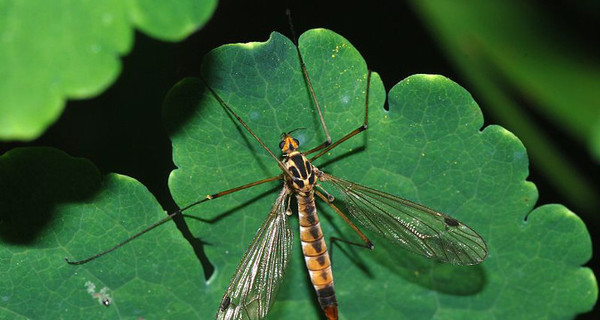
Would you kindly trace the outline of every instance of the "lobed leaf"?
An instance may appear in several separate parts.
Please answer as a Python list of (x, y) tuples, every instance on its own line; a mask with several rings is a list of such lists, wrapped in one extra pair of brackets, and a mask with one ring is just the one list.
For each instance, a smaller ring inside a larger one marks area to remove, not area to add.
[[(341, 313), (344, 318), (388, 318), (390, 313), (406, 319), (517, 317), (524, 318), (558, 318), (569, 317), (592, 308), (597, 296), (597, 287), (592, 271), (581, 267), (591, 256), (591, 241), (583, 223), (572, 213), (562, 206), (546, 206), (532, 211), (537, 198), (536, 186), (526, 181), (528, 162), (526, 150), (516, 137), (499, 126), (482, 127), (483, 120), (480, 110), (467, 91), (442, 76), (418, 75), (407, 78), (389, 91), (390, 112), (383, 109), (384, 91), (379, 77), (375, 73), (371, 84), (369, 130), (336, 148), (314, 163), (321, 169), (340, 177), (414, 200), (449, 214), (477, 230), (489, 244), (490, 256), (483, 264), (471, 267), (441, 265), (396, 249), (375, 238), (375, 252), (337, 246), (333, 266)], [(302, 77), (293, 44), (277, 32), (266, 42), (222, 46), (214, 50), (204, 59), (202, 76), (272, 150), (276, 152), (280, 133), (303, 127), (295, 133), (305, 151), (324, 142), (324, 134)], [(173, 143), (174, 160), (178, 168), (171, 175), (170, 186), (176, 201), (182, 205), (209, 194), (278, 174), (274, 161), (233, 118), (214, 99), (198, 79), (186, 79), (172, 90), (165, 104), (166, 117)], [(300, 47), (326, 121), (335, 141), (363, 123), (367, 68), (365, 62), (347, 40), (327, 30), (318, 29), (307, 32), (300, 39)], [(270, 184), (242, 191), (194, 209), (190, 213), (210, 220), (210, 224), (189, 222), (196, 235), (212, 244), (206, 251), (218, 270), (211, 285), (225, 288), (236, 265), (271, 205), (280, 183)], [(309, 284), (300, 251), (296, 245), (296, 253), (271, 318), (314, 318), (321, 314)], [(325, 235), (357, 240), (356, 236), (322, 203), (320, 209)], [(565, 224), (560, 243), (551, 241), (540, 234), (559, 224)], [(578, 283), (565, 291), (553, 289), (560, 283)], [(573, 250), (576, 245), (580, 254), (572, 259), (562, 259)], [(538, 219), (524, 220), (527, 215)], [(305, 300), (303, 310), (297, 307)]]

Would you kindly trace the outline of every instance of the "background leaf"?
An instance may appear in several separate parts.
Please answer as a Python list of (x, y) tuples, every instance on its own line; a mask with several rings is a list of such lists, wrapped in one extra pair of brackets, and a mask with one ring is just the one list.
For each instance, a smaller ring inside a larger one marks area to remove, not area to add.
[[(150, 193), (139, 183), (128, 177), (112, 174), (101, 178), (96, 168), (87, 161), (70, 157), (62, 152), (52, 148), (25, 148), (13, 150), (0, 158), (0, 191), (3, 197), (0, 207), (2, 245), (0, 251), (1, 270), (0, 291), (0, 318), (21, 319), (77, 319), (88, 318), (99, 319), (166, 318), (175, 319), (198, 318), (197, 308), (204, 286), (201, 267), (187, 242), (173, 224), (168, 224), (120, 249), (118, 254), (106, 256), (84, 266), (70, 266), (64, 260), (65, 256), (72, 259), (98, 252), (115, 244), (116, 239), (123, 239), (132, 231), (164, 217), (164, 212)], [(110, 307), (104, 307), (86, 289), (85, 283), (89, 281), (94, 284), (96, 293), (106, 286), (112, 299)], [(185, 270), (185, 279), (175, 275), (179, 270)]]
[(67, 98), (81, 99), (99, 94), (114, 82), (121, 70), (119, 56), (128, 53), (133, 43), (133, 27), (137, 27), (152, 36), (164, 40), (179, 41), (205, 24), (215, 9), (216, 0), (156, 1), (26, 1), (0, 0), (0, 73), (3, 79), (0, 84), (0, 140), (30, 140), (36, 138), (60, 116)]
[[(448, 56), (468, 81), (480, 95), (490, 113), (523, 139), (532, 158), (542, 170), (547, 171), (545, 175), (556, 188), (581, 206), (590, 208), (598, 205), (598, 198), (586, 171), (580, 168), (568, 158), (553, 137), (553, 132), (547, 132), (532, 120), (531, 112), (537, 112), (556, 125), (558, 129), (570, 134), (579, 144), (587, 146), (596, 159), (600, 159), (600, 141), (597, 134), (600, 121), (600, 110), (597, 102), (600, 89), (600, 62), (593, 50), (586, 50), (586, 42), (582, 40), (583, 36), (558, 23), (560, 19), (547, 6), (519, 1), (486, 2), (468, 1), (451, 2), (431, 0), (412, 2), (413, 7), (430, 29)], [(562, 10), (585, 10), (585, 4), (569, 3)], [(535, 109), (530, 111), (526, 107)]]

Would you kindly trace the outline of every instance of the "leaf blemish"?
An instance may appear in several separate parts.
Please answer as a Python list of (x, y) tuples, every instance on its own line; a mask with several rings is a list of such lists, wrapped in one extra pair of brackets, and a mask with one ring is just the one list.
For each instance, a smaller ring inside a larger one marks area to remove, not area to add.
[(96, 286), (93, 282), (89, 281), (87, 281), (84, 285), (86, 288), (87, 293), (89, 294), (100, 303), (100, 304), (108, 307), (112, 302), (112, 298), (109, 293), (110, 289), (107, 287), (103, 287), (100, 291), (96, 292)]
[(342, 103), (344, 104), (348, 104), (350, 101), (350, 96), (346, 95), (342, 95), (341, 100)]

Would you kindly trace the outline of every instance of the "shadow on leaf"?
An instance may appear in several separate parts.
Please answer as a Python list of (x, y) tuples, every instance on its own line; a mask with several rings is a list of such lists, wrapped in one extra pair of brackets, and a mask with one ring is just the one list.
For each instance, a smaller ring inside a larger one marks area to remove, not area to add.
[(74, 158), (57, 149), (44, 147), (33, 148), (15, 148), (0, 157), (0, 236), (3, 241), (23, 245), (32, 244), (39, 238), (51, 223), (57, 208), (63, 204), (75, 202), (81, 202), (91, 198), (100, 189), (100, 175), (96, 168), (87, 160)]
[(448, 294), (463, 296), (475, 294), (483, 290), (486, 283), (486, 275), (484, 269), (481, 265), (469, 266), (459, 266), (446, 263), (441, 263), (431, 259), (413, 254), (405, 250), (398, 248), (384, 239), (376, 236), (372, 238), (376, 248), (374, 251), (373, 259), (390, 270), (393, 274), (402, 278), (406, 281), (414, 283), (429, 289)]

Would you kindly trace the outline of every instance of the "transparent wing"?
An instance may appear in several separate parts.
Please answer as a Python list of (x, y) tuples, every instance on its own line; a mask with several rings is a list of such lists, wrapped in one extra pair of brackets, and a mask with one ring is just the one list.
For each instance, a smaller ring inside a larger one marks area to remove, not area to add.
[(412, 252), (444, 262), (460, 265), (470, 265), (482, 262), (487, 256), (487, 245), (479, 234), (469, 227), (449, 216), (408, 200), (354, 183), (331, 176), (323, 173), (322, 181), (330, 181), (344, 196), (349, 216), (363, 226), (381, 235), (396, 244)]
[(255, 320), (264, 318), (274, 302), (288, 264), (292, 248), (293, 234), (288, 222), (287, 205), (289, 198), (288, 188), (284, 187), (267, 217), (257, 232), (252, 242), (243, 257), (225, 293), (218, 310), (216, 319), (250, 319)]

